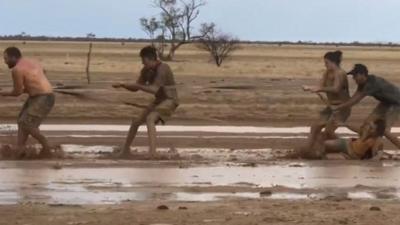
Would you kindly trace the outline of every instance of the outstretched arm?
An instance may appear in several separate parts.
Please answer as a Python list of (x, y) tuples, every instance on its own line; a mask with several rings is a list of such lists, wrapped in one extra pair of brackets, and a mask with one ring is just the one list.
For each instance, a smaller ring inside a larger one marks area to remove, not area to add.
[(338, 111), (346, 108), (350, 108), (352, 107), (361, 101), (366, 95), (363, 93), (359, 91), (356, 91), (355, 93), (348, 101), (337, 106), (336, 107), (332, 106), (332, 108), (334, 111)]
[(327, 79), (327, 75), (326, 71), (323, 75), (322, 79), (320, 79), (318, 86), (311, 86), (303, 85), (302, 87), (304, 91), (319, 92), (317, 91), (325, 87), (324, 86), (324, 85)]
[(14, 70), (12, 72), (12, 76), (14, 85), (13, 90), (10, 92), (0, 92), (0, 95), (5, 96), (15, 96), (15, 97), (19, 96), (24, 93), (23, 77)]

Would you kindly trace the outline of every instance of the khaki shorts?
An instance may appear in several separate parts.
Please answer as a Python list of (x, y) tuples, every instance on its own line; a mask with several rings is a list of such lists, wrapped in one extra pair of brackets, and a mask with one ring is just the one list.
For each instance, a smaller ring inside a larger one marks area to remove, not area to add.
[(153, 111), (157, 112), (159, 115), (160, 119), (163, 124), (167, 122), (171, 117), (176, 110), (179, 104), (175, 101), (170, 99), (166, 99), (159, 103), (153, 105)]
[(387, 130), (391, 130), (390, 129), (398, 119), (400, 114), (400, 105), (390, 105), (382, 103), (379, 103), (372, 112), (367, 118), (366, 120), (369, 121), (374, 121), (377, 119), (381, 119), (385, 120)]
[(327, 123), (329, 122), (342, 123), (346, 122), (349, 117), (351, 114), (351, 109), (349, 108), (345, 108), (334, 114), (331, 108), (327, 107), (320, 111), (320, 120)]
[(42, 122), (47, 116), (50, 112), (53, 107), (55, 102), (55, 98), (54, 94), (44, 94), (46, 95), (41, 95), (33, 96), (28, 98), (23, 106), (21, 111), (18, 117), (18, 124), (26, 127), (33, 128), (38, 128)]

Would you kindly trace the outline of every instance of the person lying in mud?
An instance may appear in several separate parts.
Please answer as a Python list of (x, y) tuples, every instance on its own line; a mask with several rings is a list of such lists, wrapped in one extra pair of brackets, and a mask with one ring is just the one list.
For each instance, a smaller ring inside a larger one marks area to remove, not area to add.
[(300, 150), (293, 155), (294, 158), (315, 159), (322, 159), (326, 158), (327, 154), (334, 153), (341, 153), (348, 159), (357, 159), (361, 160), (370, 159), (375, 159), (377, 160), (381, 158), (383, 154), (383, 143), (382, 138), (385, 131), (385, 121), (381, 119), (376, 119), (378, 120), (365, 122), (360, 128), (346, 124), (341, 125), (359, 134), (358, 138), (345, 139), (341, 138), (329, 139), (324, 131), (317, 136), (317, 140), (313, 148), (313, 149), (307, 151), (303, 150)]
[(119, 83), (112, 86), (115, 88), (124, 88), (133, 92), (142, 91), (154, 95), (155, 99), (143, 111), (139, 117), (133, 120), (129, 132), (122, 150), (119, 151), (117, 155), (122, 158), (129, 157), (130, 153), (130, 147), (137, 133), (139, 126), (145, 123), (147, 126), (149, 141), (149, 153), (151, 158), (156, 158), (156, 129), (155, 125), (159, 122), (165, 123), (173, 114), (179, 105), (177, 92), (173, 73), (168, 65), (158, 60), (156, 49), (151, 46), (143, 48), (140, 52), (140, 56), (144, 65), (141, 71), (140, 76), (136, 83), (128, 84)]
[[(359, 137), (357, 138), (345, 139), (341, 138), (333, 140), (326, 140), (324, 143), (324, 147), (322, 153), (322, 157), (325, 157), (326, 154), (333, 153), (342, 153), (349, 159), (357, 159), (361, 160), (372, 159), (380, 159), (382, 155), (383, 151), (383, 143), (382, 138), (384, 135), (386, 127), (386, 123), (383, 119), (378, 119), (374, 121), (368, 121), (363, 124), (359, 131)], [(346, 126), (353, 130), (358, 130), (348, 126)]]
[(351, 75), (358, 86), (357, 90), (350, 99), (337, 106), (332, 106), (332, 110), (339, 113), (346, 109), (349, 109), (358, 103), (367, 96), (371, 96), (378, 100), (378, 104), (372, 112), (366, 119), (367, 122), (378, 119), (382, 119), (386, 121), (386, 126), (385, 137), (400, 149), (400, 142), (396, 135), (391, 134), (391, 128), (398, 119), (400, 114), (400, 89), (395, 85), (378, 76), (370, 75), (366, 66), (362, 64), (356, 64), (352, 70), (346, 74)]
[(25, 93), (29, 96), (23, 106), (18, 118), (17, 156), (22, 158), (26, 152), (26, 143), (30, 135), (37, 140), (42, 146), (39, 156), (42, 157), (48, 157), (51, 155), (50, 146), (47, 139), (41, 132), (39, 128), (44, 119), (45, 119), (52, 109), (55, 103), (55, 98), (52, 87), (45, 74), (43, 67), (38, 62), (22, 57), (21, 51), (15, 47), (10, 47), (4, 50), (4, 61), (11, 70), (12, 77), (14, 85), (13, 90), (8, 92), (4, 91), (0, 92), (1, 96), (9, 97), (7, 96), (17, 97)]
[(308, 86), (303, 86), (303, 90), (318, 93), (326, 93), (327, 101), (327, 105), (319, 114), (319, 119), (311, 125), (310, 133), (308, 137), (307, 143), (304, 149), (312, 149), (314, 146), (322, 129), (325, 128), (325, 134), (329, 140), (329, 138), (336, 138), (335, 131), (338, 127), (338, 123), (345, 123), (351, 112), (350, 108), (344, 108), (333, 113), (330, 106), (339, 105), (346, 101), (350, 98), (348, 81), (347, 78), (346, 73), (340, 66), (342, 59), (342, 51), (336, 51), (334, 52), (327, 52), (324, 57), (324, 61), (326, 69), (320, 82), (319, 86), (312, 87)]

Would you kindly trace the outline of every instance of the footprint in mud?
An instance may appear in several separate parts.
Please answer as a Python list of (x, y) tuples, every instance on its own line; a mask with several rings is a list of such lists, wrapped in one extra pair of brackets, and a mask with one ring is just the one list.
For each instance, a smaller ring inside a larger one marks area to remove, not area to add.
[(27, 146), (24, 150), (20, 150), (10, 145), (1, 145), (0, 148), (0, 160), (29, 160), (50, 159), (63, 159), (65, 156), (60, 146), (57, 146), (51, 149), (51, 153), (50, 154), (42, 155), (40, 153), (40, 148), (39, 148), (35, 146)]
[(114, 148), (113, 152), (102, 155), (98, 158), (103, 159), (110, 159), (131, 160), (144, 160), (142, 161), (151, 160), (159, 160), (163, 161), (172, 160), (181, 160), (182, 158), (179, 154), (175, 149), (173, 149), (167, 152), (159, 152), (155, 155), (151, 155), (147, 152), (140, 152), (136, 149), (127, 154), (119, 154), (120, 150), (121, 149), (117, 147), (115, 148)]

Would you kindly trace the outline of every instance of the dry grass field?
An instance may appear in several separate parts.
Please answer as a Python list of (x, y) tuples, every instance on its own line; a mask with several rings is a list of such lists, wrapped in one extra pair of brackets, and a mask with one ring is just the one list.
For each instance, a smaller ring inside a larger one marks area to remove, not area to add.
[[(218, 224), (324, 224), (328, 225), (345, 224), (399, 224), (400, 218), (396, 213), (399, 209), (398, 176), (399, 163), (394, 160), (381, 162), (351, 162), (339, 159), (329, 166), (327, 160), (311, 164), (306, 161), (290, 161), (274, 157), (273, 153), (282, 154), (304, 143), (305, 134), (268, 134), (248, 133), (232, 134), (227, 133), (185, 132), (161, 132), (158, 145), (169, 151), (189, 152), (193, 156), (174, 161), (167, 161), (163, 164), (155, 161), (128, 161), (102, 158), (67, 158), (63, 160), (35, 161), (2, 161), (0, 179), (4, 183), (0, 188), (0, 225), (18, 224), (65, 225), (134, 224), (153, 225)], [(340, 49), (344, 54), (343, 68), (349, 71), (354, 63), (365, 63), (373, 74), (379, 75), (400, 85), (400, 47), (360, 47), (246, 44), (219, 68), (214, 65), (207, 54), (190, 45), (184, 46), (177, 52), (176, 60), (169, 63), (175, 73), (181, 104), (170, 124), (206, 125), (307, 126), (318, 116), (318, 112), (324, 105), (316, 95), (302, 91), (301, 86), (316, 84), (324, 71), (323, 55), (328, 51)], [(85, 72), (86, 56), (90, 43), (76, 42), (41, 42), (1, 41), (0, 50), (12, 45), (21, 48), (25, 56), (39, 60), (44, 66), (53, 85), (80, 85), (84, 87), (72, 91), (85, 94), (88, 98), (78, 98), (58, 93), (55, 107), (46, 123), (64, 124), (107, 123), (129, 125), (128, 120), (139, 114), (140, 110), (123, 103), (146, 104), (153, 100), (148, 94), (112, 89), (111, 84), (115, 82), (135, 82), (142, 67), (138, 52), (147, 43), (94, 43), (91, 67), (92, 83), (87, 85)], [(71, 145), (86, 154), (81, 147), (88, 145), (90, 150), (102, 151), (102, 147), (114, 147), (123, 143), (126, 133), (119, 131), (109, 131), (103, 124), (102, 130), (46, 132), (52, 144)], [(180, 193), (189, 194), (218, 192), (232, 194), (245, 190), (260, 195), (259, 189), (264, 186), (283, 190), (283, 200), (265, 197), (247, 198), (222, 198), (217, 201), (186, 201), (162, 200), (163, 196), (176, 196)], [(108, 202), (98, 205), (73, 204), (80, 197), (101, 198), (108, 194), (115, 197), (148, 191), (151, 198), (141, 201), (126, 199), (117, 204)], [(14, 122), (26, 96), (16, 98), (0, 98), (0, 119), (1, 123)], [(377, 102), (369, 97), (354, 108), (350, 121), (358, 124)], [(7, 89), (12, 87), (10, 72), (4, 63), (0, 63), (0, 88)], [(177, 184), (170, 180), (164, 184), (158, 180), (162, 177), (170, 179), (182, 177), (183, 187), (190, 187), (185, 191), (173, 187)], [(4, 131), (0, 139), (1, 144), (15, 141), (15, 132)], [(147, 145), (147, 136), (141, 133), (133, 145), (136, 149)], [(300, 188), (293, 192), (307, 195), (305, 199), (297, 199), (285, 186), (289, 184)], [(307, 185), (314, 185), (318, 192), (327, 194), (324, 198), (313, 198), (311, 188)], [(347, 197), (347, 189), (361, 195), (360, 199)], [(214, 180), (228, 179), (225, 188), (214, 183)], [(52, 194), (71, 201), (64, 204), (52, 198)], [(255, 176), (258, 185), (242, 181)], [(159, 211), (156, 206), (165, 204), (170, 208)], [(211, 157), (205, 159), (199, 154), (202, 150)], [(155, 168), (164, 169), (161, 173), (154, 176)], [(143, 182), (140, 177), (155, 179)], [(212, 168), (201, 174), (201, 168)], [(350, 81), (352, 92), (355, 88), (354, 82)], [(185, 175), (191, 168), (196, 172)], [(389, 145), (385, 145), (385, 149), (394, 149)], [(212, 148), (222, 148), (221, 153)]]
[[(177, 52), (176, 60), (170, 63), (178, 81), (181, 104), (173, 119), (175, 123), (183, 122), (211, 124), (254, 123), (270, 124), (278, 126), (282, 124), (307, 124), (317, 116), (317, 112), (322, 106), (320, 100), (312, 94), (302, 92), (300, 85), (316, 83), (324, 69), (322, 57), (326, 51), (341, 49), (344, 53), (343, 69), (349, 70), (354, 63), (364, 63), (369, 66), (371, 72), (394, 82), (400, 84), (400, 56), (398, 47), (350, 47), (285, 45), (281, 46), (275, 45), (246, 44), (219, 68), (214, 65), (207, 54), (190, 45), (184, 46)], [(91, 67), (93, 83), (84, 89), (78, 90), (96, 98), (89, 100), (78, 99), (70, 96), (58, 95), (56, 106), (50, 117), (57, 120), (61, 119), (115, 121), (128, 119), (138, 114), (139, 110), (122, 104), (123, 100), (142, 104), (151, 101), (151, 97), (143, 94), (111, 89), (110, 85), (115, 81), (135, 82), (141, 67), (141, 62), (137, 52), (147, 43), (94, 43)], [(11, 45), (20, 47), (26, 57), (32, 57), (42, 62), (52, 83), (73, 84), (86, 85), (85, 69), (86, 57), (89, 44), (81, 42), (39, 42), (3, 41), (0, 45), (1, 50)], [(17, 102), (14, 98), (2, 98), (0, 106), (1, 117), (6, 120), (13, 120), (25, 97), (20, 97)], [(355, 108), (351, 121), (358, 121), (366, 116), (365, 112), (375, 104), (374, 100), (367, 99)], [(5, 64), (0, 64), (0, 86), (4, 88), (11, 87), (11, 78)], [(350, 81), (352, 90), (354, 90), (354, 82)]]

